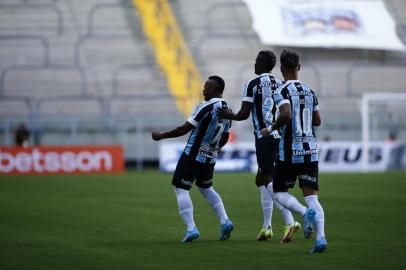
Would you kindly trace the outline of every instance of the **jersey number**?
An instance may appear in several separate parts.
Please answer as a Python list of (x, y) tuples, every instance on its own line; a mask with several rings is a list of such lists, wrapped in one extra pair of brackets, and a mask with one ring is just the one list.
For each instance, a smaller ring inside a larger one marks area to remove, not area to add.
[(279, 114), (279, 110), (277, 109), (275, 113), (275, 117), (273, 120), (273, 116), (272, 112), (274, 105), (274, 101), (272, 97), (268, 97), (264, 100), (263, 104), (266, 106), (270, 105), (269, 106), (269, 108), (267, 112), (264, 117), (264, 120), (270, 122), (268, 123), (272, 123), (275, 118), (276, 120)]
[[(294, 108), (294, 112), (295, 130), (295, 135), (298, 136), (303, 136), (303, 132), (306, 136), (311, 136), (312, 134), (312, 111), (308, 108), (304, 108), (302, 112), (302, 115), (300, 115), (300, 108)], [(303, 125), (302, 127), (300, 116), (302, 116), (302, 119)]]
[(212, 138), (210, 142), (210, 145), (216, 145), (218, 141), (221, 134), (220, 129), (221, 131), (222, 123), (217, 122), (217, 126), (214, 133)]

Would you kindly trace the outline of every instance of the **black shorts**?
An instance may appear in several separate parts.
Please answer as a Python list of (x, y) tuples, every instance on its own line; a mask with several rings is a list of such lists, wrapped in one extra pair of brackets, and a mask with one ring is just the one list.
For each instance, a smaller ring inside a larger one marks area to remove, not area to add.
[(313, 189), (318, 191), (318, 162), (314, 162), (297, 164), (293, 164), (290, 162), (279, 161), (279, 159), (276, 164), (273, 183), (274, 190), (283, 190), (287, 188), (293, 188), (296, 182), (296, 179), (299, 178), (299, 185), (301, 188), (305, 186)]
[(274, 173), (275, 163), (278, 158), (278, 151), (279, 143), (280, 139), (275, 138), (272, 136), (266, 136), (255, 140), (256, 154), (258, 166), (258, 172), (262, 175), (273, 175)]
[(215, 163), (208, 164), (199, 162), (191, 158), (183, 152), (177, 164), (175, 172), (173, 176), (172, 183), (175, 187), (180, 188), (187, 190), (190, 190), (195, 179), (198, 187), (204, 188), (208, 188), (212, 186), (212, 181)]

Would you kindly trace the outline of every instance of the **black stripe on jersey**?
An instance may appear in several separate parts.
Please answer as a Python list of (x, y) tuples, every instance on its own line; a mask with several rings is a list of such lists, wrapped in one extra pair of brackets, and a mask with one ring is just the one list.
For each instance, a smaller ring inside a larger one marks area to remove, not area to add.
[[(201, 145), (201, 143), (205, 135), (206, 135), (207, 129), (212, 119), (213, 115), (211, 113), (209, 116), (205, 117), (201, 124), (200, 123), (200, 128), (194, 142), (192, 147), (190, 153), (191, 158), (196, 159), (196, 157), (198, 153), (198, 151)], [(205, 108), (204, 109), (208, 108), (209, 112), (213, 109), (214, 103), (209, 105)]]
[(262, 111), (262, 106), (263, 102), (262, 97), (262, 89), (258, 88), (257, 92), (255, 96), (254, 101), (256, 113), (257, 118), (260, 130), (266, 127), (265, 123), (264, 122)]
[(249, 97), (254, 97), (254, 90), (253, 92), (254, 87), (258, 84), (258, 78), (254, 78), (256, 79), (253, 79), (249, 82), (247, 86), (247, 90), (245, 91), (247, 91), (246, 96)]
[(226, 102), (225, 101), (221, 101), (221, 104), (223, 109), (227, 109), (228, 107)]
[(213, 109), (213, 104), (215, 103), (208, 105), (202, 109), (201, 110), (196, 116), (194, 119), (197, 123), (198, 122), (209, 112)]
[[(271, 86), (272, 95), (272, 97), (275, 92), (276, 92), (277, 88), (275, 87), (276, 85), (276, 81), (275, 77), (271, 76), (269, 76), (270, 78), (271, 83), (272, 87)], [(276, 104), (274, 104), (272, 110), (272, 122), (275, 122), (276, 118), (276, 112), (277, 108)]]
[(289, 153), (292, 153), (292, 142), (290, 138), (292, 138), (292, 119), (290, 119), (288, 123), (285, 125), (284, 136), (283, 138), (284, 142), (284, 160), (287, 162), (291, 163), (292, 161), (292, 155)]
[[(303, 136), (303, 129), (304, 125), (303, 121), (303, 117), (302, 117), (305, 106), (304, 102), (300, 102), (299, 107), (299, 116), (300, 124), (302, 128), (302, 134), (299, 136)], [(302, 85), (298, 82), (294, 82), (294, 86), (296, 87), (297, 91), (303, 91)], [(300, 100), (305, 99), (305, 97), (301, 95), (298, 95), (299, 99)], [(292, 102), (293, 101), (291, 99), (290, 102)], [(290, 103), (292, 104), (294, 103)]]

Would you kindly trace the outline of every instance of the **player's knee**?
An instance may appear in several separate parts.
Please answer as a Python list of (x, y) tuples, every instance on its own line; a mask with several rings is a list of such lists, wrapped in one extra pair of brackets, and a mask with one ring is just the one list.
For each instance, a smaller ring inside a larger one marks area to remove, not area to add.
[(267, 186), (271, 181), (272, 183), (272, 175), (268, 173), (266, 173), (260, 172), (259, 169), (255, 180), (257, 187), (263, 186)]
[(302, 192), (304, 197), (313, 195), (317, 195), (318, 193), (317, 189), (316, 189), (313, 187), (308, 186), (304, 185), (302, 187)]
[(174, 191), (177, 197), (178, 196), (182, 196), (188, 194), (189, 192), (188, 190), (184, 189), (181, 187), (174, 186)]
[(211, 187), (198, 187), (199, 192), (206, 198), (212, 193), (214, 192), (214, 189)]

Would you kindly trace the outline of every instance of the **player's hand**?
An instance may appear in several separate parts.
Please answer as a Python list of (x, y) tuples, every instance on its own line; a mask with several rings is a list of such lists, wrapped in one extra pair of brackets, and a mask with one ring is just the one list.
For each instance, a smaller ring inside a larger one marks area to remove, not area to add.
[(161, 136), (161, 132), (157, 131), (155, 131), (151, 133), (152, 138), (154, 141), (158, 141), (162, 139)]
[(232, 111), (229, 109), (225, 109), (221, 108), (217, 110), (218, 115), (220, 118), (227, 119), (232, 119), (233, 115)]
[(262, 131), (261, 132), (262, 136), (268, 136), (270, 134), (268, 128), (264, 128), (260, 130)]

